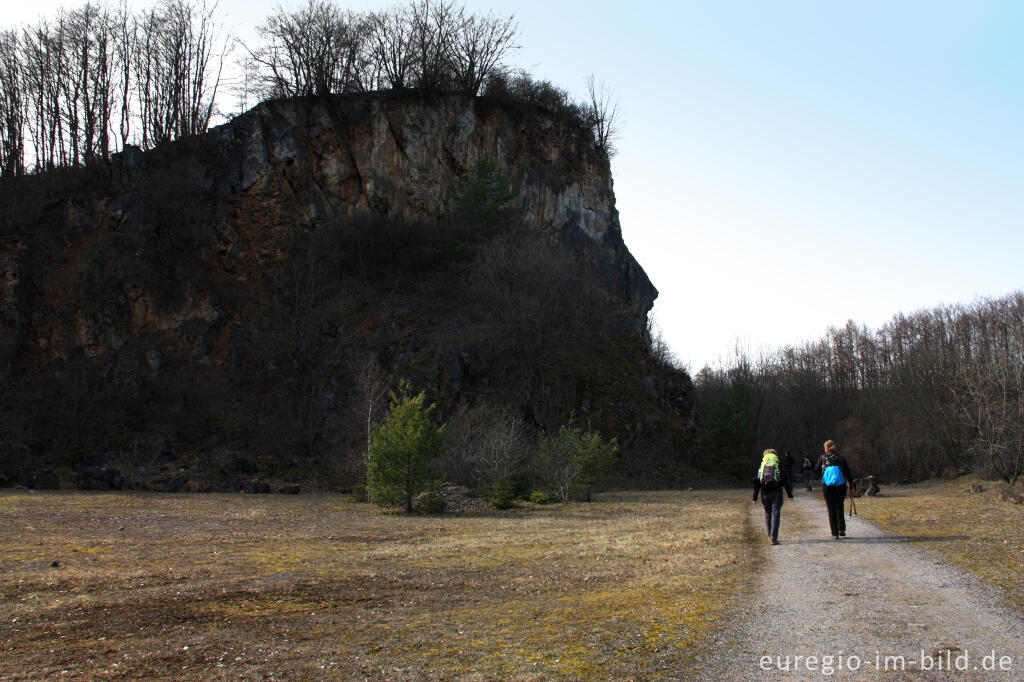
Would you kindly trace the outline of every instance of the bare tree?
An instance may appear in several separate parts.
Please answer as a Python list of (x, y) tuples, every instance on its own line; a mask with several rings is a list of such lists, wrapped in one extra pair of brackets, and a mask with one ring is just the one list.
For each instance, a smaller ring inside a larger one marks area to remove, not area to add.
[(1007, 299), (983, 304), (977, 309), (971, 354), (960, 357), (960, 381), (956, 393), (957, 403), (975, 434), (971, 447), (984, 467), (1012, 486), (1024, 472), (1024, 293), (1019, 292)]
[(88, 2), (79, 8), (67, 13), (63, 22), (66, 27), (66, 52), (68, 77), (64, 81), (63, 104), (66, 114), (72, 165), (87, 163), (96, 158), (108, 159), (110, 151), (110, 127), (114, 103), (114, 74), (116, 68), (112, 18), (106, 7)]
[(126, 0), (123, 0), (112, 22), (111, 27), (117, 66), (119, 70), (118, 88), (117, 92), (119, 99), (119, 125), (120, 145), (123, 150), (128, 145), (131, 132), (132, 113), (131, 108), (131, 95), (133, 84), (133, 74), (134, 52), (137, 40), (138, 26), (138, 19), (128, 9)]
[(215, 6), (194, 6), (185, 0), (163, 0), (158, 7), (144, 14), (139, 22), (133, 68), (137, 74), (138, 105), (141, 122), (143, 148), (181, 137), (205, 132), (212, 116), (228, 42), (226, 38), (218, 51), (219, 35), (214, 20)]
[(414, 84), (418, 87), (428, 89), (442, 88), (448, 82), (450, 75), (450, 57), (453, 50), (452, 46), (459, 27), (461, 11), (455, 8), (454, 2), (427, 0), (413, 0), (409, 6), (408, 16), (411, 26), (409, 46), (410, 46)]
[(24, 169), (24, 144), (26, 104), (23, 91), (23, 74), (19, 58), (20, 44), (18, 33), (13, 30), (0, 31), (0, 177), (20, 176)]
[(62, 97), (66, 90), (67, 60), (65, 53), (65, 26), (62, 16), (52, 24), (42, 19), (34, 26), (23, 29), (21, 45), (24, 90), (29, 111), (27, 117), (36, 169), (47, 169), (66, 164), (68, 160), (67, 149), (64, 136), (64, 110)]
[(586, 82), (588, 115), (594, 135), (596, 146), (610, 157), (614, 156), (615, 150), (614, 143), (619, 134), (619, 115), (618, 104), (613, 95), (612, 91), (603, 83), (597, 84), (594, 75), (589, 75)]
[(525, 421), (506, 406), (492, 407), (486, 403), (476, 407), (460, 411), (450, 419), (445, 435), (445, 474), (464, 478), (464, 482), (477, 487), (491, 487), (524, 468), (528, 462), (531, 450), (530, 435)]
[(289, 12), (279, 7), (259, 28), (267, 42), (253, 50), (248, 50), (250, 58), (262, 73), (263, 93), (270, 97), (311, 96), (357, 90), (361, 88), (362, 39), (365, 31), (363, 18), (359, 14), (341, 12), (337, 7), (326, 0), (307, 0), (307, 4), (299, 10)]
[(519, 48), (514, 42), (517, 36), (518, 27), (512, 16), (502, 18), (495, 15), (480, 16), (472, 15), (466, 16), (460, 10), (458, 28), (453, 37), (449, 59), (450, 68), (454, 82), (460, 90), (474, 96), (478, 94), (484, 82), (492, 76), (504, 74), (506, 67), (503, 60), (509, 52)]
[(391, 89), (402, 89), (409, 86), (413, 67), (411, 46), (412, 36), (412, 23), (410, 19), (410, 9), (406, 6), (396, 6), (391, 9), (370, 14), (367, 20), (368, 32), (367, 37), (369, 57), (377, 76), (373, 81)]
[(1013, 486), (1024, 471), (1024, 363), (1019, 359), (1013, 363), (997, 362), (973, 365), (965, 368), (963, 391), (958, 395), (965, 415), (976, 432), (972, 449), (978, 456), (981, 464), (1005, 482)]
[(389, 379), (380, 364), (370, 357), (364, 357), (356, 364), (355, 373), (355, 381), (357, 398), (354, 404), (359, 419), (365, 427), (367, 452), (370, 446), (373, 427), (377, 425), (386, 405), (385, 401), (390, 385)]

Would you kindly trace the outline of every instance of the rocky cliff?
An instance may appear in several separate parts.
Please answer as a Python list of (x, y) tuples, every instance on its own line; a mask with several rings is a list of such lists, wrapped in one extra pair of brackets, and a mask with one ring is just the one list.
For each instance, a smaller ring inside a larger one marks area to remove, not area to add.
[(218, 150), (218, 160), (191, 168), (199, 183), (234, 204), (240, 216), (257, 220), (270, 202), (277, 209), (286, 202), (300, 224), (311, 225), (324, 218), (372, 213), (414, 221), (441, 221), (450, 213), (460, 179), (482, 160), (491, 160), (508, 179), (514, 191), (514, 214), (530, 229), (552, 231), (599, 246), (610, 269), (618, 273), (618, 286), (642, 322), (658, 293), (623, 243), (607, 156), (595, 148), (590, 131), (541, 111), (525, 111), (464, 97), (433, 97), (428, 100), (380, 96), (303, 101), (268, 102), (212, 132), (201, 142)]
[[(27, 460), (46, 463), (66, 485), (79, 472), (118, 469), (118, 476), (186, 469), (201, 460), (212, 480), (327, 458), (332, 451), (358, 449), (358, 428), (344, 418), (360, 403), (359, 375), (371, 357), (391, 377), (412, 377), (444, 401), (449, 412), (505, 378), (490, 369), (499, 350), (484, 332), (487, 305), (469, 309), (463, 285), (480, 264), (478, 239), (460, 235), (475, 250), (458, 264), (449, 237), (436, 237), (455, 211), (473, 171), (485, 160), (510, 187), (501, 215), (582, 266), (604, 294), (608, 318), (626, 315), (608, 327), (646, 346), (646, 318), (657, 292), (623, 243), (607, 159), (579, 123), (533, 108), (464, 97), (379, 95), (267, 102), (203, 136), (149, 151), (127, 150), (104, 170), (59, 179), (29, 178), (8, 197), (9, 215), (0, 247), (0, 364), (7, 398), (2, 415), (8, 479), (22, 479)], [(606, 379), (556, 381), (539, 375), (525, 389), (505, 394), (540, 424), (543, 412), (607, 404), (606, 422), (636, 431), (642, 419), (614, 417), (613, 398), (589, 395)]]

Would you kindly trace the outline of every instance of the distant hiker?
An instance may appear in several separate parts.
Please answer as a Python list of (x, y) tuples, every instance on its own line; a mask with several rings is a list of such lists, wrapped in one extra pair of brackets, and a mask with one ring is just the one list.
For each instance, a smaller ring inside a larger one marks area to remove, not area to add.
[(805, 455), (802, 464), (802, 473), (807, 492), (812, 492), (812, 478), (814, 474), (814, 465), (810, 457)]
[(759, 492), (765, 513), (766, 529), (773, 545), (779, 544), (778, 538), (780, 523), (781, 510), (783, 503), (783, 488), (790, 499), (793, 499), (792, 482), (790, 475), (780, 464), (778, 457), (774, 449), (766, 449), (763, 454), (762, 462), (754, 482), (753, 500), (756, 504)]
[(824, 443), (824, 453), (819, 459), (815, 472), (821, 478), (832, 536), (835, 541), (846, 535), (845, 519), (843, 512), (843, 506), (847, 491), (847, 482), (852, 486), (853, 478), (846, 458), (838, 454), (836, 442), (829, 440)]
[(794, 468), (794, 460), (789, 450), (786, 450), (784, 454), (780, 459), (780, 464), (783, 470), (789, 474), (791, 481)]

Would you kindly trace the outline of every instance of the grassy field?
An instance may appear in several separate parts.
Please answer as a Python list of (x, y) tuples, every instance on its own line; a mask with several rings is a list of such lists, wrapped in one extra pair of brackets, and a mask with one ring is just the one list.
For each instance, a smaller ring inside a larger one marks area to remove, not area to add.
[(761, 544), (750, 545), (747, 492), (605, 493), (592, 503), (473, 515), (415, 516), (383, 515), (374, 508), (330, 496), (291, 496), (29, 493), (0, 492), (0, 678), (346, 679), (638, 679), (688, 677), (712, 654), (713, 634), (749, 587)]
[[(904, 486), (886, 486), (881, 497), (858, 499), (858, 515), (877, 522), (881, 527), (912, 539), (921, 546), (937, 552), (944, 558), (988, 582), (1004, 589), (1011, 606), (1024, 610), (1024, 506), (1010, 504), (999, 500), (1000, 482), (982, 481), (973, 477), (962, 477), (952, 481), (936, 481)], [(972, 484), (981, 484), (985, 490), (979, 493), (970, 492)]]

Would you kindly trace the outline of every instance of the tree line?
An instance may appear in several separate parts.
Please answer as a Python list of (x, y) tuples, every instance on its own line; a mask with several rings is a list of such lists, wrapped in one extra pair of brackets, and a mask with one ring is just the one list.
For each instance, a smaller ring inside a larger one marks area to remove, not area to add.
[(74, 10), (59, 10), (55, 18), (42, 18), (32, 25), (0, 32), (0, 173), (7, 176), (24, 174), (31, 163), (36, 170), (83, 166), (134, 143), (148, 148), (165, 141), (206, 131), (213, 115), (227, 41), (218, 35), (211, 6), (191, 4), (188, 0), (163, 0), (154, 8), (133, 14), (124, 5), (116, 8), (89, 2)]
[(849, 321), (843, 328), (830, 328), (820, 340), (752, 356), (738, 349), (729, 365), (704, 369), (695, 377), (695, 445), (691, 457), (742, 476), (764, 443), (815, 457), (826, 438), (836, 438), (862, 471), (890, 480), (917, 479), (974, 469), (1014, 484), (1024, 471), (1024, 291), (994, 300), (981, 300), (969, 305), (946, 305), (908, 315), (898, 314), (877, 331)]
[[(235, 39), (216, 22), (215, 6), (189, 0), (161, 0), (151, 9), (135, 12), (93, 1), (22, 27), (0, 30), (0, 176), (6, 177), (61, 167), (81, 167), (132, 145), (146, 149), (174, 139), (205, 132), (215, 117), (223, 114), (219, 104), (227, 90), (240, 110), (264, 99), (414, 89), (492, 96), (526, 102), (572, 117), (594, 132), (596, 145), (610, 154), (617, 131), (615, 106), (606, 87), (589, 78), (585, 103), (575, 102), (565, 91), (545, 81), (536, 81), (506, 60), (518, 47), (518, 26), (512, 16), (475, 14), (449, 0), (414, 0), (379, 11), (361, 12), (345, 11), (328, 0), (310, 0), (296, 9), (277, 8), (258, 28), (259, 42), (250, 46)], [(238, 53), (238, 78), (226, 85), (225, 67), (232, 52)]]

